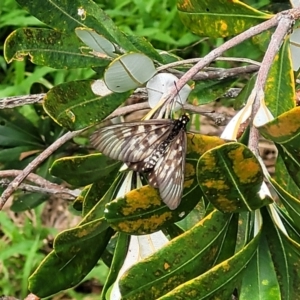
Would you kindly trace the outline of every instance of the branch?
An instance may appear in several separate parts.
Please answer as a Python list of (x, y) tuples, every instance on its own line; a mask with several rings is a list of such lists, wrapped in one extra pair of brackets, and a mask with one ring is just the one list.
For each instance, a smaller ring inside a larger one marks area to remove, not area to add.
[[(245, 66), (228, 69), (216, 68), (212, 71), (211, 70), (198, 72), (197, 74), (192, 77), (192, 80), (196, 81), (211, 80), (222, 80), (226, 78), (235, 77), (237, 77), (243, 74), (253, 73), (258, 71), (259, 70), (259, 66), (255, 65), (251, 65), (249, 66)], [(183, 72), (179, 71), (175, 69), (167, 69), (173, 74), (180, 78), (184, 76), (186, 74)]]
[(39, 165), (55, 151), (61, 146), (69, 140), (73, 138), (78, 135), (84, 131), (84, 129), (72, 132), (68, 132), (57, 140), (32, 161), (26, 167), (8, 186), (4, 191), (1, 196), (0, 199), (0, 210), (1, 210), (8, 199), (12, 194), (19, 186), (24, 179)]
[[(36, 193), (46, 194), (51, 195), (55, 195), (55, 196), (65, 200), (73, 200), (80, 195), (80, 190), (77, 190), (76, 192), (66, 188), (62, 187), (58, 189), (45, 188), (37, 186), (21, 183), (18, 188), (19, 189), (25, 192)], [(8, 179), (3, 179), (1, 180), (0, 181), (0, 186), (5, 187), (7, 187), (11, 181)]]
[[(211, 112), (207, 112), (203, 111), (203, 108), (189, 104), (185, 103), (183, 106), (184, 109), (190, 112), (200, 114), (207, 117), (211, 119), (219, 126), (223, 126), (227, 124), (229, 119), (227, 118), (225, 114), (221, 113)], [(105, 120), (107, 120), (124, 115), (134, 112), (139, 110), (148, 109), (150, 108), (148, 102), (144, 102), (142, 103), (138, 103), (117, 108), (115, 111), (105, 118)]]
[(41, 102), (46, 94), (44, 93), (42, 94), (36, 94), (32, 95), (20, 96), (7, 97), (0, 100), (0, 109), (9, 108), (13, 108), (19, 106), (20, 106)]
[[(172, 68), (180, 66), (184, 66), (188, 64), (193, 64), (197, 63), (203, 59), (201, 58), (194, 58), (190, 59), (182, 60), (163, 65), (157, 68), (158, 73), (159, 72), (170, 68)], [(261, 65), (261, 63), (250, 59), (245, 58), (227, 57), (219, 57), (215, 59), (219, 61), (231, 61), (238, 62), (247, 63), (259, 66)]]
[[(268, 46), (267, 50), (263, 59), (261, 68), (258, 74), (256, 82), (252, 92), (249, 97), (247, 101), (252, 101), (254, 97), (254, 99), (251, 112), (252, 124), (250, 128), (249, 137), (249, 142), (248, 146), (258, 157), (259, 155), (258, 147), (259, 139), (259, 132), (257, 128), (253, 125), (253, 120), (257, 113), (260, 107), (261, 102), (264, 98), (264, 89), (267, 79), (269, 71), (277, 53), (281, 46), (285, 37), (290, 30), (293, 23), (295, 15), (292, 14), (292, 10), (278, 15), (278, 25), (274, 33)], [(300, 12), (298, 9), (298, 18)]]
[[(55, 195), (62, 198), (66, 200), (73, 200), (80, 195), (81, 190), (78, 189), (74, 190), (69, 189), (60, 185), (53, 183), (34, 173), (30, 173), (25, 180), (32, 182), (36, 185), (22, 184), (18, 188), (27, 192), (37, 192), (39, 193)], [(24, 171), (18, 170), (5, 170), (0, 172), (0, 178), (4, 178), (0, 181), (0, 185), (4, 187), (8, 186), (11, 180), (7, 178), (15, 178)]]

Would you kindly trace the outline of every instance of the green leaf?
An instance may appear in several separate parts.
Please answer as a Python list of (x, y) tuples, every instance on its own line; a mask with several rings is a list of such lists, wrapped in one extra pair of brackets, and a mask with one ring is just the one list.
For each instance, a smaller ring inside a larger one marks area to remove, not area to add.
[(77, 130), (98, 123), (104, 119), (119, 106), (129, 97), (130, 92), (114, 94), (110, 94), (102, 97), (94, 94), (92, 90), (92, 86), (95, 81), (93, 80), (88, 80), (84, 81), (80, 81), (64, 83), (53, 87), (47, 94), (44, 101), (44, 108), (47, 113), (54, 121), (70, 130)]
[(33, 63), (59, 69), (80, 68), (106, 66), (110, 63), (110, 59), (106, 57), (97, 57), (90, 53), (90, 51), (83, 51), (83, 49), (87, 48), (75, 35), (67, 34), (48, 29), (20, 28), (11, 33), (5, 42), (4, 49), (4, 54), (7, 61), (12, 63), (12, 60), (23, 60), (27, 55)]
[[(269, 182), (272, 186), (276, 192), (289, 215), (294, 220), (296, 228), (300, 229), (299, 219), (300, 217), (300, 202), (298, 198), (296, 197), (299, 193), (299, 189), (296, 189), (294, 186), (292, 189), (292, 183), (288, 183), (290, 185), (280, 184), (275, 180), (272, 178), (268, 178)], [(292, 177), (291, 179), (287, 174), (285, 174), (287, 182), (288, 181), (292, 181)], [(282, 180), (281, 183), (283, 183)]]
[[(26, 194), (25, 195), (23, 191), (19, 191), (14, 194), (14, 200), (10, 210), (17, 212), (23, 211), (37, 207), (38, 205), (42, 203), (46, 200), (49, 199), (49, 195), (45, 194), (37, 193), (30, 193)], [(42, 177), (52, 182), (59, 182), (58, 180), (53, 178), (49, 173), (49, 167), (53, 162), (54, 158), (53, 154), (39, 166), (36, 173)]]
[(265, 231), (269, 247), (272, 257), (273, 262), (279, 283), (280, 287), (281, 295), (280, 293), (281, 299), (297, 299), (299, 295), (300, 279), (300, 269), (299, 265), (300, 259), (300, 245), (294, 241), (278, 228), (265, 210), (263, 210), (263, 215)]
[(85, 218), (84, 219), (85, 222), (89, 222), (94, 220), (98, 218), (102, 218), (104, 216), (104, 212), (106, 204), (110, 202), (114, 197), (117, 188), (119, 184), (123, 174), (116, 175), (115, 181), (103, 179), (100, 181), (94, 183), (90, 188), (84, 200), (83, 207), (83, 211), (82, 213)]
[(16, 192), (14, 195), (14, 201), (10, 208), (12, 211), (17, 213), (20, 212), (26, 211), (34, 208), (49, 199), (49, 195), (42, 194), (40, 193), (33, 193), (25, 194), (23, 193), (25, 192), (21, 191), (20, 192)]
[(299, 148), (300, 138), (300, 121), (299, 119), (300, 107), (296, 107), (282, 114), (278, 117), (270, 122), (259, 128), (260, 133), (269, 140), (273, 141), (279, 144), (277, 146), (279, 153), (283, 160), (289, 173), (292, 177), (296, 184), (300, 187), (300, 152)]
[[(266, 14), (254, 9), (251, 7), (239, 1), (213, 0), (207, 0), (203, 1), (193, 0), (187, 2), (183, 0), (178, 0), (177, 7), (179, 12), (179, 16), (185, 26), (189, 28), (194, 33), (201, 36), (218, 37), (226, 37), (230, 35), (236, 35), (272, 17), (272, 15)], [(211, 27), (207, 25), (211, 23)]]
[(31, 155), (41, 152), (41, 148), (40, 150), (34, 150), (32, 149), (36, 147), (30, 146), (19, 146), (15, 147), (9, 148), (2, 150), (0, 150), (0, 162), (6, 165), (17, 161), (21, 161), (22, 159), (28, 155), (32, 156)]
[(127, 36), (127, 37), (136, 48), (137, 49), (141, 52), (143, 53), (153, 60), (155, 60), (162, 63), (164, 62), (164, 60), (160, 54), (158, 52), (151, 44), (149, 41), (142, 36)]
[(250, 211), (256, 209), (273, 202), (268, 196), (260, 197), (259, 194), (263, 181), (263, 174), (260, 165), (255, 156), (247, 147), (242, 144), (236, 143), (228, 143), (217, 147), (201, 156), (198, 162), (197, 175), (199, 184), (205, 196), (215, 207), (224, 212), (231, 212)]
[(189, 102), (193, 103), (193, 105), (201, 105), (205, 104), (210, 103), (223, 96), (226, 91), (228, 91), (228, 90), (236, 79), (226, 79), (228, 80), (216, 81), (211, 80), (209, 81), (202, 81), (196, 82), (194, 89), (191, 92), (189, 98)]
[(221, 247), (216, 259), (215, 264), (214, 262), (215, 265), (224, 261), (234, 255), (235, 252), (238, 228), (238, 220), (239, 222), (238, 214), (233, 214), (229, 224), (227, 230), (224, 235), (223, 239), (221, 243)]
[(282, 210), (280, 207), (276, 206), (276, 211), (279, 215), (282, 222), (290, 238), (292, 239), (299, 244), (300, 244), (300, 233), (298, 229), (297, 228), (297, 223), (293, 222), (293, 221), (289, 216), (284, 210), (284, 207)]
[(0, 146), (3, 147), (29, 146), (31, 146), (31, 149), (41, 149), (44, 145), (43, 141), (39, 135), (37, 128), (33, 126), (33, 124), (21, 114), (16, 111), (18, 110), (6, 109), (0, 109)]
[(290, 110), (285, 112), (273, 120), (264, 125), (259, 128), (260, 133), (267, 139), (280, 144), (286, 148), (291, 148), (297, 151), (299, 143), (298, 141), (300, 134), (300, 118), (299, 120), (300, 107), (295, 107)]
[(105, 217), (110, 225), (116, 230), (118, 231), (136, 235), (153, 233), (170, 224), (178, 221), (184, 218), (195, 206), (200, 199), (202, 194), (195, 181), (195, 183), (192, 188), (186, 189), (183, 191), (188, 195), (183, 197), (181, 203), (175, 210), (170, 210), (162, 201), (157, 190), (149, 186), (145, 186), (141, 188), (131, 191), (124, 196), (126, 197), (119, 198), (111, 202), (106, 206)]
[(294, 108), (295, 104), (296, 95), (295, 94), (295, 88), (294, 75), (292, 65), (290, 50), (290, 43), (287, 39), (283, 44), (275, 58), (271, 68), (268, 74), (268, 78), (266, 84), (264, 92), (265, 92), (265, 101), (268, 108), (275, 117), (276, 117), (289, 110), (290, 109)]
[(75, 186), (83, 186), (94, 182), (102, 178), (107, 178), (110, 173), (115, 176), (116, 172), (112, 172), (120, 167), (120, 163), (110, 159), (105, 156), (101, 154), (89, 154), (91, 155), (66, 157), (62, 158), (56, 160), (51, 167), (50, 172), (53, 175), (58, 177)]
[(191, 229), (173, 240), (148, 258), (135, 265), (124, 274), (119, 283), (122, 299), (148, 299), (146, 300), (156, 299), (181, 284), (208, 270), (212, 265), (227, 229), (231, 218), (231, 214), (224, 214), (217, 211), (214, 211)]
[(263, 235), (260, 241), (259, 246), (257, 252), (251, 260), (243, 274), (242, 284), (240, 288), (239, 297), (240, 300), (246, 300), (250, 299), (254, 295), (259, 299), (270, 299), (279, 300), (281, 299), (279, 286), (271, 256), (266, 239)]
[(101, 9), (99, 5), (89, 0), (74, 0), (71, 2), (67, 1), (55, 0), (17, 0), (17, 2), (34, 16), (56, 30), (67, 34), (74, 33), (76, 27), (87, 27), (96, 30), (98, 34), (102, 35), (110, 41), (115, 43), (127, 51), (136, 51), (136, 49), (119, 29), (115, 25), (105, 12)]
[[(40, 297), (47, 297), (61, 291), (75, 286), (88, 274), (98, 261), (113, 233), (112, 229), (108, 229), (93, 237), (87, 241), (85, 240), (80, 243), (74, 244), (75, 250), (73, 256), (67, 255), (68, 259), (62, 255), (61, 252), (59, 257), (56, 252), (52, 251), (42, 262), (39, 266), (29, 278), (29, 284), (28, 288), (31, 292)], [(54, 274), (51, 278), (49, 282), (49, 274)]]
[(250, 95), (254, 87), (257, 77), (257, 76), (255, 73), (245, 85), (242, 89), (241, 91), (236, 98), (234, 102), (234, 109), (237, 110), (241, 109), (246, 103), (246, 101)]
[(199, 157), (211, 149), (224, 144), (226, 143), (226, 141), (218, 137), (199, 134), (188, 133), (187, 136), (187, 148), (188, 158), (192, 159), (193, 158), (197, 160), (199, 159)]
[(236, 252), (241, 250), (241, 249), (247, 245), (247, 244), (252, 238), (253, 225), (255, 218), (255, 213), (246, 211), (247, 212), (242, 212), (237, 215), (239, 215), (238, 226), (238, 230), (236, 244)]
[(82, 212), (83, 208), (83, 202), (90, 188), (90, 186), (85, 186), (81, 191), (79, 196), (77, 196), (77, 198), (73, 201), (72, 206), (76, 211)]
[(101, 294), (101, 300), (104, 300), (109, 299), (106, 294), (116, 280), (119, 272), (122, 267), (125, 260), (129, 244), (130, 236), (125, 234), (119, 233), (118, 234), (118, 238), (115, 249), (111, 266), (110, 267), (110, 271), (103, 288)]
[(230, 299), (235, 288), (238, 284), (242, 276), (244, 271), (257, 249), (260, 238), (260, 233), (258, 233), (245, 247), (230, 258), (220, 263), (201, 275), (180, 285), (167, 294), (159, 298), (159, 300), (163, 300), (184, 299), (188, 300), (199, 299)]
[(75, 256), (82, 251), (82, 248), (90, 247), (92, 242), (93, 242), (95, 237), (98, 237), (101, 233), (107, 231), (108, 225), (104, 218), (100, 218), (87, 223), (84, 218), (80, 223), (80, 224), (73, 228), (65, 230), (58, 234), (55, 239), (53, 246), (54, 250), (58, 257), (66, 259), (71, 259)]

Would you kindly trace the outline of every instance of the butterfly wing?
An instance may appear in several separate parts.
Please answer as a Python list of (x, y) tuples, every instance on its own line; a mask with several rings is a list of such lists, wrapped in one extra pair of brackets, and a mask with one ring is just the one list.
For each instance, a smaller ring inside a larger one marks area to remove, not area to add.
[(158, 161), (154, 169), (150, 173), (148, 177), (149, 183), (152, 186), (159, 189), (160, 195), (164, 203), (171, 209), (176, 209), (180, 203), (183, 191), (184, 180), (185, 166), (185, 161), (187, 142), (187, 138), (186, 133), (183, 129), (174, 140), (170, 144), (169, 149), (165, 153)]
[(93, 133), (90, 138), (91, 144), (98, 150), (108, 157), (125, 162), (135, 170), (140, 172), (144, 160), (151, 155), (151, 154), (155, 149), (156, 145), (160, 143), (166, 139), (172, 130), (174, 122), (168, 119), (162, 119), (156, 120), (152, 119), (152, 120), (133, 122), (127, 122), (120, 124), (103, 127)]

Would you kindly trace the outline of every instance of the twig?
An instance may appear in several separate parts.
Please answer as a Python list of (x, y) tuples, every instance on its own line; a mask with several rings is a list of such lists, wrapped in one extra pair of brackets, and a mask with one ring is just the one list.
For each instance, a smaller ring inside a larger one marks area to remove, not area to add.
[[(243, 74), (253, 73), (259, 70), (259, 67), (255, 65), (251, 65), (249, 66), (245, 66), (228, 69), (218, 68), (214, 68), (213, 72), (209, 70), (205, 71), (198, 72), (195, 76), (193, 76), (192, 80), (196, 81), (211, 80), (221, 80), (226, 78), (235, 77), (239, 76)], [(169, 67), (168, 71), (175, 75), (179, 78), (183, 76), (184, 76), (185, 73), (181, 71), (174, 69), (170, 69)]]
[(25, 178), (40, 164), (61, 146), (69, 140), (73, 138), (78, 135), (84, 131), (84, 130), (85, 129), (72, 132), (68, 132), (57, 140), (32, 161), (26, 167), (8, 186), (4, 191), (1, 196), (0, 199), (0, 210), (1, 210), (8, 199), (11, 195), (18, 187)]
[[(27, 191), (37, 192), (49, 194), (61, 195), (62, 198), (70, 200), (76, 198), (80, 194), (81, 190), (78, 189), (72, 190), (55, 183), (53, 183), (34, 173), (30, 173), (26, 178), (26, 180), (35, 184), (36, 185), (27, 185), (29, 184), (20, 185), (20, 189)], [(0, 185), (5, 187), (12, 181), (7, 178), (15, 178), (24, 171), (21, 170), (4, 170), (0, 172), (0, 178), (4, 179), (0, 180)]]
[[(75, 191), (65, 188), (61, 186), (57, 186), (60, 188), (51, 189), (53, 188), (47, 188), (31, 185), (25, 183), (21, 183), (18, 188), (19, 189), (26, 192), (37, 193), (53, 195), (62, 199), (67, 200), (73, 200), (80, 195), (81, 190), (75, 190)], [(0, 181), (0, 186), (5, 187), (7, 187), (11, 181), (8, 179), (3, 179), (1, 180)]]
[(32, 95), (20, 96), (7, 97), (0, 100), (0, 109), (9, 108), (14, 108), (14, 107), (26, 105), (36, 103), (42, 101), (44, 97), (46, 94), (44, 93), (42, 94), (36, 94)]
[[(195, 106), (187, 103), (183, 105), (184, 109), (190, 112), (200, 114), (207, 117), (211, 119), (217, 124), (220, 126), (226, 125), (228, 120), (224, 114), (222, 113), (210, 112), (206, 112), (199, 106)], [(113, 118), (131, 113), (134, 111), (136, 111), (150, 108), (148, 102), (142, 102), (144, 103), (139, 103), (126, 106), (117, 108), (115, 111), (105, 118), (105, 120), (108, 120)]]
[[(193, 64), (197, 63), (203, 59), (201, 58), (194, 58), (190, 59), (182, 60), (163, 65), (157, 68), (158, 73), (159, 72), (167, 69), (185, 65), (189, 64)], [(219, 61), (231, 61), (247, 63), (259, 66), (261, 65), (261, 63), (250, 59), (245, 58), (227, 57), (219, 57), (215, 59)]]
[[(272, 37), (262, 62), (262, 66), (258, 74), (256, 82), (252, 92), (247, 100), (254, 99), (251, 114), (253, 124), (253, 119), (256, 115), (260, 107), (261, 101), (264, 97), (264, 87), (266, 83), (269, 71), (277, 53), (279, 50), (287, 33), (288, 33), (294, 20), (292, 14), (287, 13), (278, 15), (278, 25)], [(250, 127), (249, 138), (249, 142), (248, 147), (259, 157), (258, 145), (259, 141), (259, 133), (257, 128), (252, 124)]]
[[(47, 187), (52, 188), (50, 187), (61, 186), (47, 180), (40, 176), (34, 173), (29, 173), (26, 179), (26, 180), (36, 184), (42, 187)], [(0, 173), (0, 178), (6, 178), (10, 177), (14, 178), (16, 177), (24, 171), (21, 170), (1, 170)]]

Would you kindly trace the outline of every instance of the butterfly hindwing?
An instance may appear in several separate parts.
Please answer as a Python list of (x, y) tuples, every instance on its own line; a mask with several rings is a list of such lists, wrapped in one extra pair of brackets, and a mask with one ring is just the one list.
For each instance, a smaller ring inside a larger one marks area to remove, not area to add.
[(159, 188), (160, 195), (165, 204), (171, 209), (177, 208), (180, 203), (182, 195), (184, 182), (185, 164), (185, 159), (187, 140), (186, 133), (182, 130), (177, 136), (170, 144), (169, 147), (162, 157), (160, 158), (154, 168), (149, 174), (148, 179), (150, 185), (156, 188)]

